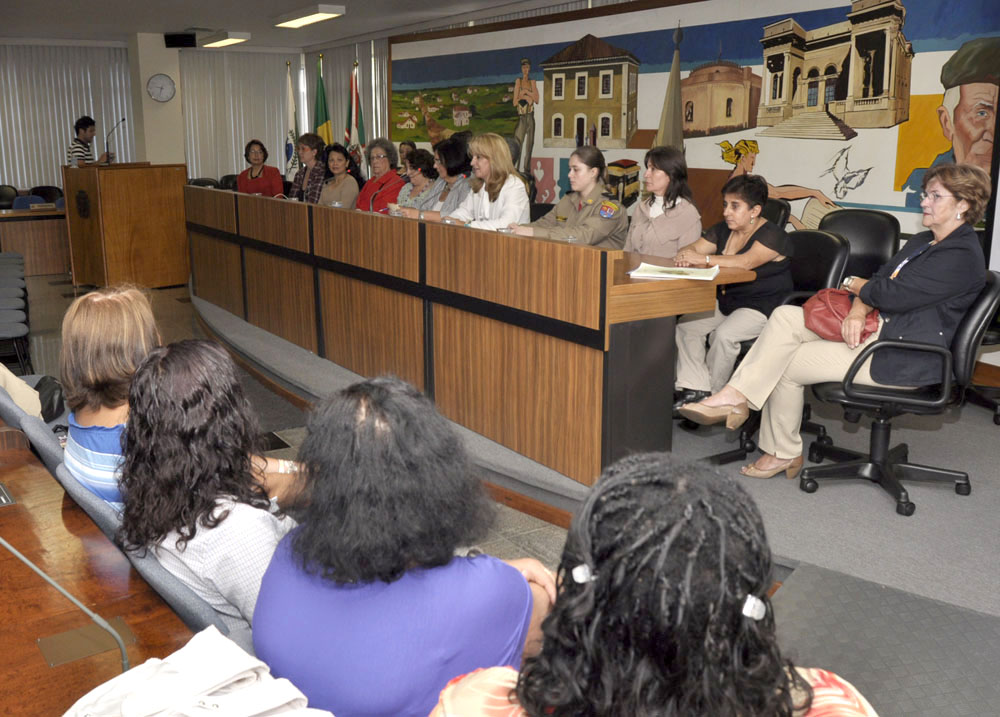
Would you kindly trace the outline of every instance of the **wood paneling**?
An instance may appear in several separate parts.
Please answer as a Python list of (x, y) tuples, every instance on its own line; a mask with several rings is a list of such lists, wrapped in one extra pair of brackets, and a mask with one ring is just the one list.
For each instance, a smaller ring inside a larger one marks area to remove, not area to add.
[(600, 276), (601, 249), (439, 224), (428, 224), (426, 232), (426, 275), (428, 285), (599, 330), (601, 281)]
[(417, 298), (329, 272), (320, 271), (320, 284), (326, 358), (359, 374), (370, 377), (388, 373), (392, 373), (422, 389), (424, 388), (423, 331), (423, 302)]
[(592, 485), (601, 471), (602, 352), (452, 308), (436, 305), (433, 314), (434, 325), (435, 401), (444, 415), (475, 431), (584, 484)]
[(194, 232), (190, 232), (190, 238), (193, 263), (192, 271), (194, 280), (193, 285), (195, 295), (238, 316), (243, 317), (243, 301), (242, 270), (239, 245)]
[(318, 349), (317, 341), (313, 269), (304, 265), (247, 248), (245, 255), (248, 321), (252, 324), (315, 353)]
[(102, 216), (97, 166), (75, 168), (63, 167), (63, 184), (65, 193), (68, 230), (69, 234), (73, 280), (74, 284), (103, 286), (107, 284)]
[[(1, 478), (17, 503), (0, 508), (0, 532), (14, 547), (60, 583), (90, 608), (108, 620), (121, 616), (137, 640), (126, 647), (133, 667), (151, 658), (162, 658), (183, 646), (193, 634), (131, 567), (124, 555), (106, 538), (88, 516), (73, 502), (29, 450), (3, 450), (0, 454)], [(6, 715), (60, 715), (85, 693), (121, 673), (120, 653), (114, 649), (54, 667), (47, 665), (36, 640), (91, 625), (90, 619), (9, 552), (0, 547), (0, 622), (3, 626), (3, 648), (0, 652), (0, 705)]]
[(723, 220), (722, 211), (722, 199), (721, 192), (722, 188), (731, 176), (731, 170), (723, 170), (688, 168), (688, 182), (694, 198), (694, 204), (700, 212), (702, 225), (706, 229)]
[(230, 191), (187, 185), (184, 188), (184, 199), (186, 216), (188, 221), (231, 233), (236, 233), (235, 200), (235, 194)]
[(30, 276), (54, 274), (64, 274), (70, 272), (70, 258), (67, 223), (64, 213), (61, 212), (49, 219), (39, 219), (31, 215), (38, 214), (28, 211), (16, 213), (31, 216), (25, 221), (0, 221), (0, 250), (17, 252), (23, 255), (25, 276)]
[(243, 194), (237, 196), (238, 206), (240, 235), (308, 253), (309, 249), (308, 222), (308, 206), (304, 203), (266, 197)]
[(419, 253), (418, 222), (410, 220), (357, 211), (317, 206), (313, 210), (314, 238), (315, 255), (413, 281), (419, 281)]

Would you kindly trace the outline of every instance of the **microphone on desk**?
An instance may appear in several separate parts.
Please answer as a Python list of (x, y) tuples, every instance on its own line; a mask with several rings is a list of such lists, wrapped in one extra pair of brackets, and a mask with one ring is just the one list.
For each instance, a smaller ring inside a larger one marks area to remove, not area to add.
[(126, 121), (126, 117), (122, 117), (120, 121), (115, 124), (106, 136), (105, 148), (108, 153), (108, 163), (110, 164), (111, 160), (111, 156), (108, 148), (110, 136), (114, 133), (116, 129)]
[(121, 656), (123, 673), (129, 670), (130, 665), (124, 642), (119, 634), (108, 622), (85, 606), (54, 580), (45, 573), (4, 539), (0, 536), (0, 544), (12, 554), (46, 581), (62, 594), (89, 617), (100, 627), (112, 635), (118, 646)]

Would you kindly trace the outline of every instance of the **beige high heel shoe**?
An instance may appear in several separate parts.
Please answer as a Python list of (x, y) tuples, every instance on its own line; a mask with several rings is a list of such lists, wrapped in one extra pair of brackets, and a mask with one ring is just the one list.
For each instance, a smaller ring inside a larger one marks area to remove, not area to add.
[(716, 407), (706, 406), (700, 403), (690, 403), (680, 407), (679, 413), (686, 418), (701, 425), (711, 425), (724, 422), (728, 430), (738, 430), (749, 416), (749, 409), (746, 401), (739, 404)]
[(770, 478), (783, 471), (788, 479), (793, 479), (797, 477), (803, 466), (803, 457), (799, 456), (788, 460), (771, 469), (765, 470), (757, 468), (755, 464), (744, 466), (739, 470), (741, 474), (749, 477), (765, 479)]

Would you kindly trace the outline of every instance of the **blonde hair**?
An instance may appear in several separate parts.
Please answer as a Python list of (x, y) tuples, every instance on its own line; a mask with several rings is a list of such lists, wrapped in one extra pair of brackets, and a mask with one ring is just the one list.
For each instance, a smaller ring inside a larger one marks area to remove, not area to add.
[(485, 182), (476, 176), (470, 178), (469, 183), (474, 193), (479, 191), (484, 185), (489, 196), (490, 202), (495, 202), (509, 175), (519, 176), (513, 165), (509, 147), (506, 140), (498, 134), (492, 133), (485, 133), (473, 137), (469, 143), (469, 155), (477, 155), (486, 158), (490, 164), (490, 176)]
[(60, 370), (65, 399), (73, 412), (85, 407), (95, 412), (102, 407), (114, 408), (126, 403), (132, 377), (141, 362), (161, 341), (148, 297), (141, 289), (128, 285), (100, 289), (77, 298), (67, 310), (62, 323), (62, 346), (60, 358)]

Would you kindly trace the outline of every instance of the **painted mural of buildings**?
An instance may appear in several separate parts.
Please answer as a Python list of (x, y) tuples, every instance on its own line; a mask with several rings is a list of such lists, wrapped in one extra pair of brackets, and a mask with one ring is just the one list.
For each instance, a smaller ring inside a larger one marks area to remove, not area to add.
[(845, 22), (806, 31), (792, 18), (765, 26), (762, 40), (764, 61), (763, 98), (758, 111), (757, 124), (769, 128), (759, 133), (764, 135), (843, 139), (855, 136), (854, 128), (890, 127), (909, 119), (910, 75), (914, 51), (902, 32), (906, 12), (901, 0), (853, 0)]
[(696, 67), (681, 83), (681, 100), (683, 111), (683, 132), (685, 137), (703, 136), (742, 130), (756, 126), (761, 93), (762, 78), (747, 67), (742, 67), (736, 63), (721, 60)]
[(462, 105), (457, 105), (452, 107), (453, 123), (456, 127), (469, 125), (471, 116), (471, 112), (468, 106)]
[(544, 74), (544, 113), (542, 130), (544, 147), (576, 147), (578, 136), (586, 139), (592, 128), (596, 128), (596, 143), (600, 149), (625, 148), (637, 129), (637, 94), (639, 61), (631, 52), (614, 46), (592, 35), (587, 35), (541, 63)]

